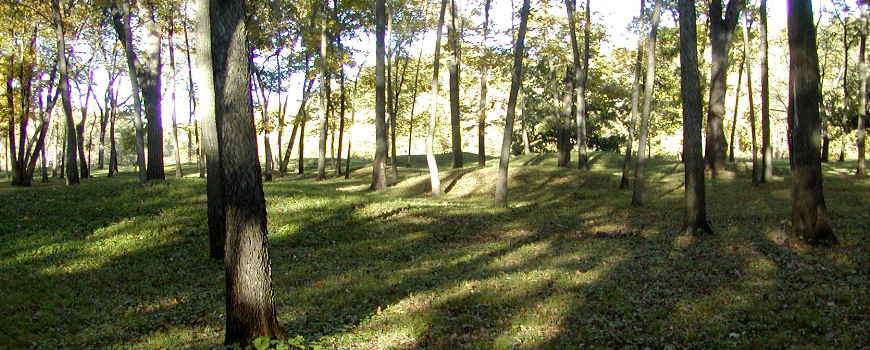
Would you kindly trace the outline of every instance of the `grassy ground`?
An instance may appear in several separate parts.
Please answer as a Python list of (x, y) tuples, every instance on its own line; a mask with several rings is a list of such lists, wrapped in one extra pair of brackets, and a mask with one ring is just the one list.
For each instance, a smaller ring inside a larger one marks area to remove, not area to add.
[[(870, 181), (849, 177), (853, 163), (825, 164), (826, 202), (841, 244), (833, 248), (812, 248), (788, 243), (784, 232), (789, 229), (790, 183), (783, 168), (774, 183), (755, 188), (747, 180), (745, 164), (737, 164), (734, 175), (708, 182), (708, 211), (716, 236), (700, 240), (679, 234), (682, 215), (682, 166), (674, 161), (652, 160), (647, 208), (631, 208), (629, 191), (618, 191), (619, 156), (596, 153), (592, 172), (555, 168), (553, 156), (524, 156), (513, 159), (509, 209), (490, 208), (495, 168), (476, 168), (476, 159), (470, 155), (465, 169), (443, 171), (442, 182), (448, 191), (440, 200), (427, 197), (428, 181), (422, 157), (413, 157), (390, 189), (380, 194), (366, 192), (370, 171), (360, 161), (351, 180), (314, 181), (311, 175), (285, 177), (266, 185), (274, 288), (279, 320), (289, 333), (332, 349), (572, 348), (679, 349), (747, 348), (850, 349), (870, 346), (870, 301), (868, 247), (870, 224)], [(221, 346), (223, 321), (223, 266), (207, 259), (204, 181), (193, 177), (140, 187), (132, 173), (109, 179), (100, 176), (70, 189), (55, 182), (26, 189), (0, 188), (0, 349), (209, 349)]]

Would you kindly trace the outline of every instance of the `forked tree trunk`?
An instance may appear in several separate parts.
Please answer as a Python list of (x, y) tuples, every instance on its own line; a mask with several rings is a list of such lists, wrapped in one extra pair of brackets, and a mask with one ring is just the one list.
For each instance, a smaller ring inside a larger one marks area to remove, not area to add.
[(52, 5), (52, 13), (55, 24), (55, 32), (57, 40), (58, 68), (60, 77), (59, 88), (61, 92), (62, 106), (66, 121), (66, 156), (65, 160), (66, 180), (66, 185), (72, 185), (79, 184), (79, 177), (77, 171), (77, 154), (76, 156), (77, 142), (75, 124), (73, 118), (72, 111), (67, 54), (63, 24), (63, 0), (53, 0)]
[(740, 94), (740, 90), (742, 83), (743, 73), (745, 61), (745, 55), (743, 59), (738, 68), (738, 80), (735, 92), (735, 98), (732, 122), (730, 133), (729, 144), (729, 150), (728, 161), (732, 163), (735, 161), (734, 156), (736, 140), (737, 118), (738, 118)]
[(747, 19), (747, 23), (743, 28), (743, 52), (744, 58), (743, 63), (745, 67), (747, 76), (747, 89), (749, 105), (749, 111), (751, 135), (752, 167), (752, 182), (757, 185), (760, 181), (761, 173), (761, 168), (758, 159), (758, 152), (756, 128), (756, 120), (754, 99), (752, 83), (752, 73), (750, 53), (749, 33), (751, 28), (752, 23), (752, 19)]
[(250, 90), (249, 53), (246, 43), (245, 11), (243, 1), (213, 0), (210, 8), (212, 56), (214, 60), (214, 78), (215, 112), (218, 122), (219, 150), (224, 179), (224, 199), (226, 218), (225, 284), (226, 288), (226, 329), (225, 344), (240, 344), (245, 347), (258, 337), (283, 338), (285, 334), (278, 324), (273, 299), (271, 271), (267, 233), (266, 208), (257, 153), (257, 141)]
[(140, 88), (138, 70), (139, 63), (137, 55), (133, 47), (133, 42), (131, 24), (131, 6), (127, 1), (115, 0), (111, 4), (112, 20), (113, 26), (120, 41), (124, 49), (131, 88), (134, 105), (134, 125), (136, 137), (136, 155), (139, 180), (143, 183), (148, 180), (145, 159), (145, 149), (144, 124), (142, 118), (142, 101), (139, 94)]
[(632, 201), (632, 205), (639, 206), (644, 205), (643, 200), (643, 192), (645, 188), (645, 165), (648, 155), (648, 141), (651, 107), (655, 77), (655, 63), (657, 32), (659, 23), (661, 4), (661, 0), (654, 0), (654, 8), (650, 24), (650, 29), (647, 41), (647, 62), (644, 92), (644, 100), (640, 123), (640, 129), (638, 153), (635, 163), (634, 183)]
[[(635, 135), (634, 133), (637, 122), (639, 104), (640, 90), (642, 82), (643, 36), (642, 31), (639, 29), (638, 34), (637, 53), (634, 68), (634, 81), (631, 98), (631, 112), (628, 128), (628, 135), (626, 145), (626, 150), (624, 156), (621, 180), (619, 188), (624, 189), (629, 186), (630, 166), (632, 159), (632, 149)], [(645, 1), (641, 0), (640, 11), (640, 18), (643, 18), (645, 6)]]
[(836, 240), (830, 225), (825, 203), (818, 141), (820, 136), (819, 123), (819, 73), (816, 40), (816, 30), (813, 22), (812, 5), (810, 0), (790, 0), (788, 8), (789, 73), (793, 93), (789, 102), (795, 111), (796, 121), (794, 127), (794, 151), (795, 167), (792, 179), (792, 233), (800, 239), (810, 244), (834, 244)]
[(171, 115), (173, 132), (175, 167), (175, 176), (179, 178), (183, 177), (183, 173), (180, 152), (180, 147), (178, 135), (178, 130), (176, 112), (176, 83), (177, 73), (175, 61), (173, 33), (174, 33), (174, 25), (173, 18), (170, 16), (170, 28), (168, 32), (168, 41), (170, 64), (170, 68), (172, 72), (171, 83), (171, 98), (172, 110)]
[(524, 47), (524, 41), (527, 28), (527, 23), (530, 7), (529, 0), (523, 0), (523, 4), (520, 13), (520, 24), (513, 50), (513, 64), (511, 85), (508, 99), (507, 110), (505, 120), (505, 127), (501, 149), (497, 181), (494, 202), (495, 206), (507, 206), (508, 169), (510, 158), (510, 152), (512, 143), (514, 116), (518, 93), (520, 89), (522, 79)]
[(701, 151), (701, 133), (702, 117), (700, 75), (698, 67), (695, 3), (693, 0), (679, 0), (678, 8), (679, 16), (680, 60), (681, 82), (681, 92), (683, 124), (683, 141), (685, 194), (684, 198), (686, 206), (685, 219), (684, 223), (686, 232), (693, 235), (712, 234), (712, 230), (707, 222), (704, 177), (704, 166)]

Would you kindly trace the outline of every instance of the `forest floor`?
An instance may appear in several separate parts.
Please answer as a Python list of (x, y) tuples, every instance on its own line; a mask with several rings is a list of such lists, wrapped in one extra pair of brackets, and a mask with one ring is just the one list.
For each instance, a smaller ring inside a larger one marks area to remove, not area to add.
[[(377, 194), (366, 191), (371, 169), (356, 169), (351, 179), (314, 180), (312, 167), (305, 176), (291, 175), (266, 184), (272, 274), (278, 318), (288, 334), (328, 349), (563, 349), (567, 348), (674, 349), (756, 348), (761, 349), (852, 349), (870, 346), (870, 180), (849, 176), (854, 162), (824, 164), (826, 202), (840, 244), (832, 248), (806, 247), (786, 238), (790, 223), (790, 183), (784, 163), (778, 165), (775, 182), (753, 188), (743, 162), (721, 179), (707, 181), (708, 213), (715, 236), (699, 239), (682, 234), (682, 164), (670, 160), (652, 159), (646, 207), (631, 207), (629, 190), (618, 190), (620, 157), (614, 154), (594, 154), (592, 171), (556, 168), (553, 155), (520, 156), (512, 160), (509, 208), (491, 208), (497, 159), (480, 168), (471, 154), (464, 169), (447, 170), (445, 156), (441, 176), (447, 193), (437, 200), (428, 196), (428, 178), (421, 156), (414, 157), (389, 190)], [(176, 180), (167, 169), (168, 182), (139, 186), (133, 173), (107, 179), (102, 172), (73, 188), (56, 181), (23, 189), (0, 186), (0, 349), (221, 349), (224, 321), (224, 267), (207, 258), (205, 181), (194, 176)]]

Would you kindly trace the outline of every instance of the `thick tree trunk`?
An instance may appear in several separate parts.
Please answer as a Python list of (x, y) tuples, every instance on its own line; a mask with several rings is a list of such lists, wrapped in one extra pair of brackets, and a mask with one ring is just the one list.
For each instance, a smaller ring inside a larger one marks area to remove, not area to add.
[(640, 129), (638, 155), (635, 161), (634, 188), (633, 186), (632, 205), (639, 206), (643, 206), (643, 193), (645, 185), (645, 165), (648, 155), (648, 141), (651, 107), (655, 77), (655, 63), (657, 32), (659, 23), (661, 4), (661, 0), (654, 0), (654, 8), (650, 24), (650, 29), (647, 41), (647, 61), (644, 91), (644, 100), (640, 123)]
[(448, 0), (442, 0), (439, 18), (436, 28), (436, 38), (435, 49), (433, 57), (433, 74), (431, 82), (431, 90), (432, 98), (430, 108), (430, 112), (427, 135), (425, 142), (427, 165), (429, 170), (431, 191), (432, 196), (436, 197), (441, 195), (441, 190), (438, 166), (434, 154), (434, 140), (437, 126), (438, 114), (438, 109), (439, 87), (438, 81), (440, 65), (440, 49), (442, 32)]
[(66, 185), (72, 185), (79, 184), (79, 177), (77, 171), (77, 154), (76, 156), (77, 142), (75, 124), (73, 118), (72, 111), (67, 54), (63, 24), (63, 0), (53, 0), (52, 5), (52, 13), (55, 23), (57, 43), (58, 65), (58, 69), (60, 77), (59, 88), (61, 92), (62, 106), (66, 121), (66, 157), (65, 161), (66, 175)]
[(221, 161), (221, 136), (219, 131), (221, 116), (216, 114), (216, 95), (215, 70), (213, 66), (211, 15), (212, 0), (197, 0), (197, 38), (198, 46), (197, 51), (200, 73), (200, 102), (198, 106), (199, 119), (202, 120), (202, 148), (205, 155), (207, 171), (206, 183), (208, 214), (209, 240), (209, 257), (218, 260), (224, 259), (225, 253), (226, 231), (226, 216), (224, 198), (224, 173)]
[(148, 151), (147, 176), (148, 180), (165, 180), (164, 165), (163, 134), (161, 104), (162, 99), (161, 94), (162, 67), (161, 56), (162, 32), (157, 17), (156, 9), (146, 4), (144, 14), (141, 19), (144, 23), (146, 34), (143, 41), (143, 68), (139, 72), (144, 108), (147, 121), (147, 139)]
[(762, 151), (761, 175), (760, 182), (764, 183), (772, 181), (773, 177), (773, 150), (771, 141), (769, 91), (768, 51), (767, 26), (767, 0), (761, 0), (759, 9), (760, 13), (760, 28), (761, 48), (760, 52), (761, 68), (761, 107)]
[(706, 147), (705, 154), (707, 166), (711, 171), (712, 176), (716, 177), (719, 171), (725, 170), (726, 152), (726, 144), (723, 125), (725, 114), (725, 99), (727, 87), (727, 76), (729, 65), (729, 51), (737, 21), (744, 4), (744, 0), (729, 0), (723, 19), (722, 0), (713, 0), (709, 2), (711, 55), (712, 60), (711, 64), (710, 89), (708, 114), (706, 134)]
[[(628, 135), (626, 145), (626, 150), (624, 156), (621, 180), (619, 188), (624, 189), (629, 186), (630, 166), (632, 159), (632, 149), (635, 135), (634, 133), (638, 115), (640, 91), (642, 83), (643, 38), (642, 31), (638, 30), (638, 34), (637, 53), (634, 68), (634, 81), (631, 98), (631, 112), (628, 128)], [(643, 18), (645, 6), (645, 1), (641, 0), (640, 11), (640, 18)]]
[(505, 122), (505, 127), (501, 149), (498, 173), (494, 203), (497, 206), (507, 206), (508, 175), (508, 171), (513, 132), (514, 116), (518, 93), (521, 87), (523, 67), (524, 43), (527, 27), (527, 21), (530, 7), (529, 0), (523, 0), (523, 4), (520, 12), (520, 25), (515, 44), (514, 43), (512, 78), (509, 94)]
[(273, 298), (271, 272), (267, 233), (266, 208), (257, 153), (257, 144), (250, 87), (249, 56), (246, 41), (245, 11), (243, 2), (230, 0), (212, 0), (210, 11), (212, 23), (211, 30), (214, 77), (215, 111), (218, 127), (220, 158), (223, 170), (226, 223), (225, 283), (226, 287), (226, 331), (225, 344), (240, 344), (244, 346), (259, 337), (283, 338), (284, 334), (277, 321)]
[(484, 18), (482, 43), (483, 51), (483, 56), (480, 65), (480, 98), (478, 108), (479, 115), (478, 120), (478, 165), (482, 167), (486, 165), (485, 133), (486, 123), (487, 86), (488, 74), (488, 67), (489, 51), (487, 47), (487, 42), (489, 31), (489, 17), (491, 0), (485, 0), (484, 5)]
[(320, 37), (320, 63), (321, 67), (320, 94), (323, 113), (319, 125), (319, 150), (317, 168), (318, 166), (318, 180), (324, 180), (326, 177), (325, 166), (326, 168), (326, 148), (328, 133), (328, 117), (330, 113), (329, 107), (330, 85), (330, 75), (328, 69), (328, 56), (327, 15), (328, 0), (323, 0), (321, 7), (322, 15)]
[(136, 145), (138, 174), (140, 182), (145, 183), (148, 179), (148, 175), (146, 169), (145, 157), (144, 124), (142, 118), (142, 101), (139, 93), (140, 89), (138, 67), (140, 64), (136, 53), (133, 47), (133, 42), (131, 24), (131, 6), (127, 1), (115, 0), (111, 4), (112, 20), (113, 26), (119, 39), (124, 49), (128, 71), (128, 77), (130, 81), (134, 106), (134, 125), (136, 137)]
[(386, 16), (386, 8), (384, 0), (376, 0), (375, 15), (376, 13), (376, 34), (377, 40), (376, 44), (375, 93), (375, 115), (376, 147), (375, 156), (373, 164), (373, 175), (370, 189), (376, 191), (386, 188), (385, 171), (386, 152), (387, 142), (386, 116), (385, 67), (385, 38)]
[(685, 192), (684, 197), (686, 205), (685, 221), (684, 223), (686, 232), (693, 235), (712, 234), (712, 230), (707, 222), (704, 177), (704, 166), (701, 151), (701, 131), (702, 119), (701, 92), (697, 53), (697, 42), (695, 2), (691, 0), (679, 0), (678, 8), (679, 12), (680, 58), (682, 111), (683, 121), (683, 141)]
[(797, 118), (794, 127), (794, 151), (795, 167), (792, 179), (792, 234), (809, 244), (831, 244), (836, 242), (827, 213), (823, 191), (821, 165), (819, 155), (819, 73), (815, 27), (813, 22), (812, 5), (810, 0), (790, 0), (788, 8), (789, 72), (793, 95), (789, 102), (793, 107)]
[(451, 58), (445, 63), (449, 74), (449, 97), (451, 117), (451, 129), (452, 151), (453, 159), (452, 168), (463, 168), (464, 158), (462, 150), (461, 131), (460, 90), (460, 45), (459, 30), (457, 22), (462, 20), (457, 18), (457, 14), (459, 10), (455, 0), (450, 0), (450, 19), (446, 22), (448, 33), (448, 46), (451, 53)]
[(179, 178), (183, 177), (183, 173), (180, 152), (180, 145), (178, 136), (178, 132), (176, 112), (176, 81), (177, 73), (175, 61), (173, 36), (174, 26), (173, 19), (170, 17), (170, 29), (168, 32), (168, 41), (170, 64), (170, 68), (172, 72), (171, 83), (171, 97), (172, 111), (171, 115), (173, 135), (175, 164), (175, 176)]
[(586, 98), (585, 93), (589, 58), (590, 12), (590, 1), (587, 0), (585, 9), (586, 17), (586, 24), (584, 30), (584, 54), (582, 67), (580, 60), (580, 54), (576, 37), (575, 22), (575, 12), (576, 0), (566, 0), (566, 5), (569, 27), (569, 34), (572, 48), (574, 68), (574, 94), (576, 99), (575, 106), (575, 115), (578, 152), (578, 168), (588, 170), (589, 166), (586, 145), (587, 141), (586, 128)]

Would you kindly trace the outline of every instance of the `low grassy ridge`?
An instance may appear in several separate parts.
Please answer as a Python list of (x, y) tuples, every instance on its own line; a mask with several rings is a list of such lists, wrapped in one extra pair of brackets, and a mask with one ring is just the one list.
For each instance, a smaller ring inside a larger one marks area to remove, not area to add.
[[(703, 349), (736, 348), (854, 349), (870, 345), (870, 301), (868, 247), (870, 224), (870, 181), (849, 176), (853, 163), (824, 164), (827, 205), (841, 245), (829, 249), (795, 245), (785, 238), (790, 225), (790, 181), (783, 167), (773, 183), (754, 188), (747, 179), (746, 163), (736, 165), (729, 177), (707, 181), (708, 211), (716, 236), (699, 240), (680, 233), (682, 218), (682, 165), (675, 161), (652, 160), (646, 208), (630, 207), (630, 191), (618, 191), (620, 156), (595, 153), (591, 172), (555, 168), (552, 155), (520, 156), (512, 161), (509, 208), (491, 208), (495, 168), (479, 168), (470, 156), (465, 168), (441, 172), (446, 194), (437, 200), (428, 196), (428, 179), (420, 156), (413, 157), (390, 189), (378, 194), (366, 192), (371, 170), (358, 162), (352, 179), (335, 178), (317, 183), (310, 175), (285, 177), (266, 184), (273, 279), (279, 321), (289, 334), (330, 349), (521, 349), (536, 348)], [(71, 188), (57, 182), (25, 189), (0, 188), (0, 349), (220, 349), (224, 312), (222, 265), (207, 259), (205, 181), (191, 177), (141, 187), (132, 173), (113, 178), (98, 177)]]

